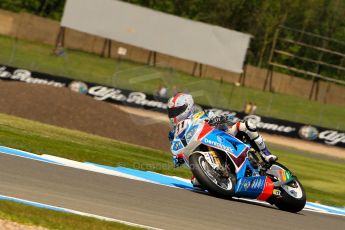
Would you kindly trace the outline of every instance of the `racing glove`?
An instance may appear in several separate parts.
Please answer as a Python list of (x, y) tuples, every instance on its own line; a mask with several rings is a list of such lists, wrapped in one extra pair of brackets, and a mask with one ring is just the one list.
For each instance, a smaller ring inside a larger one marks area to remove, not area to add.
[(183, 154), (177, 154), (179, 155), (174, 155), (173, 158), (174, 167), (176, 168), (179, 167), (185, 163), (183, 156)]
[(226, 124), (229, 122), (229, 117), (226, 115), (220, 115), (209, 119), (208, 124), (212, 126), (218, 126)]
[(175, 135), (174, 131), (169, 131), (168, 136), (169, 141), (171, 144), (174, 139), (174, 135)]

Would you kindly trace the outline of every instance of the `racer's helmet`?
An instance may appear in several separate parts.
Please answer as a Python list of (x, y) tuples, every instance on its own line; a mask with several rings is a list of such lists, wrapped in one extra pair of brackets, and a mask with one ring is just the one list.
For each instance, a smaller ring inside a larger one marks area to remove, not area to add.
[(179, 93), (169, 99), (168, 104), (168, 115), (170, 122), (170, 126), (174, 126), (180, 122), (181, 121), (191, 117), (194, 113), (195, 108), (194, 101), (192, 95), (184, 93)]

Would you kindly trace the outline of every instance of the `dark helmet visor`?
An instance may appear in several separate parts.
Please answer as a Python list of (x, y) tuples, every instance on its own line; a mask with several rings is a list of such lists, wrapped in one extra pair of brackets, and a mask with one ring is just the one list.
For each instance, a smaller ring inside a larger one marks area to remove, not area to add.
[(171, 108), (168, 108), (168, 117), (171, 118), (177, 117), (177, 116), (181, 114), (186, 110), (188, 106), (186, 104), (178, 107)]

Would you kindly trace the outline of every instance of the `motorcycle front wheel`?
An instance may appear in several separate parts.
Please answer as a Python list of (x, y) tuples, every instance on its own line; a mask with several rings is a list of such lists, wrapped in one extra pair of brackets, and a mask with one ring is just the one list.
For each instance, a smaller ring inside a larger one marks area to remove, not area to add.
[(213, 169), (202, 154), (198, 153), (194, 153), (189, 160), (189, 164), (194, 175), (201, 185), (205, 188), (211, 193), (217, 196), (222, 196), (231, 197), (235, 194), (236, 176), (228, 172), (228, 177), (223, 177), (217, 172)]
[[(306, 201), (306, 194), (304, 189), (302, 185), (299, 180), (295, 177), (292, 181), (279, 187), (280, 193), (281, 193), (279, 197), (274, 198), (273, 202), (275, 206), (282, 210), (296, 213), (300, 211), (305, 207)], [(273, 163), (270, 169), (271, 170), (282, 170), (290, 172), (286, 167), (281, 164), (277, 163)]]

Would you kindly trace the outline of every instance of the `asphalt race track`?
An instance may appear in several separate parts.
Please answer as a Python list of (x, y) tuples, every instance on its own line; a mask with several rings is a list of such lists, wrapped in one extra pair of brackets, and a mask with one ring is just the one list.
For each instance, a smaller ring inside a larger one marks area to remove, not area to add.
[(289, 229), (333, 229), (345, 229), (345, 217), (304, 211), (298, 214), (294, 214), (281, 211), (273, 207), (239, 201), (220, 199), (186, 190), (174, 188), (118, 177), (76, 169), (8, 155), (0, 155), (0, 194), (5, 195), (94, 214), (163, 229), (266, 229)]

